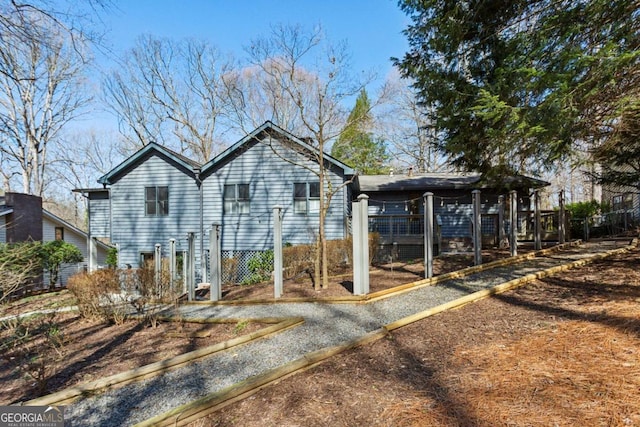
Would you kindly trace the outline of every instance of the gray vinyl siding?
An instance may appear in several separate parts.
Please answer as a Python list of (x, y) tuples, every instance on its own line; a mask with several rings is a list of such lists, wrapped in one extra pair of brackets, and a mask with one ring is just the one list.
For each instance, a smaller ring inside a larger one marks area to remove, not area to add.
[(110, 219), (110, 202), (108, 192), (101, 192), (99, 193), (90, 193), (89, 196), (90, 201), (89, 206), (89, 215), (91, 223), (91, 235), (94, 237), (110, 239), (111, 238)]
[[(178, 251), (186, 249), (187, 244), (186, 240), (187, 232), (196, 232), (196, 254), (198, 254), (200, 221), (199, 216), (199, 191), (194, 179), (157, 156), (152, 156), (132, 170), (112, 185), (110, 194), (111, 210), (113, 225), (111, 232), (111, 244), (119, 244), (119, 262), (121, 268), (129, 264), (134, 267), (139, 267), (140, 255), (143, 251), (153, 253), (156, 242), (163, 246), (163, 253), (167, 253), (169, 239), (175, 238)], [(145, 186), (167, 186), (169, 190), (169, 214), (165, 216), (147, 216), (145, 210)]]
[[(218, 169), (204, 180), (204, 215), (206, 227), (210, 227), (212, 223), (222, 224), (222, 250), (265, 250), (273, 247), (273, 207), (279, 204), (283, 209), (283, 243), (299, 244), (312, 242), (317, 234), (319, 214), (295, 214), (293, 208), (293, 183), (318, 182), (318, 176), (301, 165), (318, 170), (317, 163), (303, 158), (292, 150), (286, 150), (289, 159), (298, 164), (294, 164), (279, 157), (265, 144), (259, 143), (252, 146), (240, 155)], [(250, 214), (241, 215), (223, 214), (223, 191), (226, 184), (250, 184)], [(327, 239), (340, 239), (345, 237), (345, 190), (341, 189), (333, 198), (325, 224)], [(330, 173), (333, 188), (338, 188), (344, 181), (340, 175)]]

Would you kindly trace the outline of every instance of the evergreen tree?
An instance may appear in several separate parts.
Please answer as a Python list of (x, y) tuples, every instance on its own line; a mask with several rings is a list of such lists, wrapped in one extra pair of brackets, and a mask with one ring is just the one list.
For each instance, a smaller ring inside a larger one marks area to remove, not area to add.
[(620, 102), (639, 90), (640, 26), (640, 3), (623, 0), (588, 0), (579, 2), (560, 0), (498, 0), (494, 1), (404, 0), (400, 4), (414, 22), (405, 30), (411, 49), (397, 64), (405, 76), (413, 78), (422, 103), (435, 110), (436, 125), (443, 135), (442, 148), (458, 166), (487, 173), (537, 172), (570, 154), (578, 144), (591, 144), (601, 141), (615, 121)]
[(335, 158), (349, 165), (362, 174), (368, 175), (383, 173), (389, 157), (383, 140), (374, 136), (371, 130), (373, 126), (373, 121), (371, 113), (371, 104), (365, 89), (362, 89), (348, 118), (347, 123), (337, 140), (332, 146), (331, 155)]

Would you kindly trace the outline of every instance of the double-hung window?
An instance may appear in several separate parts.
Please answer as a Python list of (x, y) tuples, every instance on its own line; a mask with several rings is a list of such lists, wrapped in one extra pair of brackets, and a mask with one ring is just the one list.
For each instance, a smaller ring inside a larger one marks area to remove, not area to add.
[(156, 186), (152, 187), (145, 187), (145, 212), (147, 216), (167, 216), (169, 213), (169, 191), (167, 186)]
[(318, 213), (320, 208), (320, 186), (319, 182), (309, 182), (307, 183), (294, 183), (294, 213), (301, 214), (311, 214)]
[(250, 214), (250, 188), (249, 184), (232, 184), (224, 186), (224, 214)]

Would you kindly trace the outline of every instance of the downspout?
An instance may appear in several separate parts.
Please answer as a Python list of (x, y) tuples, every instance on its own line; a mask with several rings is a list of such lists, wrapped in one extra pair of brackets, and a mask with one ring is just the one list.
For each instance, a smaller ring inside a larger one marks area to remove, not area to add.
[(203, 187), (201, 177), (201, 169), (199, 168), (194, 169), (196, 185), (198, 186), (199, 192), (199, 221), (200, 247), (201, 271), (200, 270), (201, 278), (201, 282), (205, 282), (206, 272), (206, 259), (204, 253), (204, 234), (203, 193)]

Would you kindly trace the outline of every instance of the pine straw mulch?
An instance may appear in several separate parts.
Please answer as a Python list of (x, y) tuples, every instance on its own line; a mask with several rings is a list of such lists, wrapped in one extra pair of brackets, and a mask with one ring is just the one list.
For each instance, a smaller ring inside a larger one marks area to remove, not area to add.
[[(255, 322), (245, 323), (204, 324), (184, 322), (160, 322), (154, 327), (147, 321), (130, 320), (118, 325), (108, 324), (101, 321), (85, 319), (73, 312), (29, 318), (22, 322), (32, 332), (44, 321), (52, 321), (59, 332), (63, 342), (57, 353), (40, 335), (9, 351), (3, 351), (0, 355), (0, 406), (28, 400), (86, 382), (99, 379), (191, 351), (213, 345), (261, 329), (267, 325)], [(46, 360), (46, 373), (49, 380), (40, 383), (29, 376), (25, 363), (30, 361), (32, 369), (38, 360)], [(14, 321), (0, 326), (0, 341), (4, 346), (12, 335)], [(36, 353), (28, 353), (27, 349), (36, 350), (47, 359), (31, 359)], [(68, 291), (64, 290), (51, 298), (68, 298)], [(19, 301), (15, 301), (18, 306), (23, 304)]]
[(385, 338), (370, 345), (340, 354), (313, 368), (284, 380), (196, 422), (193, 426), (352, 426), (356, 425), (403, 426), (640, 426), (640, 260), (640, 250), (635, 251), (537, 281), (522, 288), (417, 322), (392, 332)]

